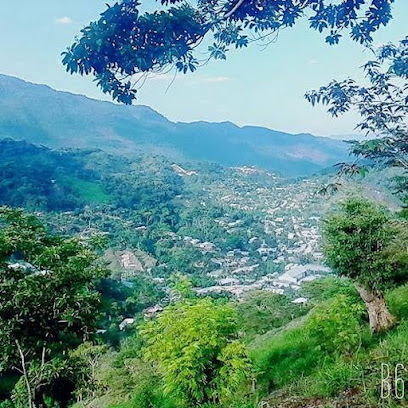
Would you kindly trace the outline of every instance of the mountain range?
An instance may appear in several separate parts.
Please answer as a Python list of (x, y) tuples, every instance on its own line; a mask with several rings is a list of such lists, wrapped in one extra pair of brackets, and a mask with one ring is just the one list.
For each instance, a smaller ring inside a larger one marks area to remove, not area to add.
[(295, 135), (260, 127), (248, 126), (240, 127), (230, 122), (215, 123), (203, 122), (184, 123), (171, 121), (149, 107), (140, 105), (132, 106), (125, 106), (92, 99), (79, 95), (54, 90), (45, 85), (33, 84), (14, 77), (0, 75), (0, 138), (12, 138), (46, 146), (54, 149), (67, 148), (97, 148), (110, 152), (124, 154), (154, 153), (166, 156), (175, 161), (186, 161), (204, 160), (218, 163), (225, 166), (256, 166), (280, 173), (286, 176), (304, 176), (317, 172), (347, 158), (347, 145), (341, 141), (304, 133)]

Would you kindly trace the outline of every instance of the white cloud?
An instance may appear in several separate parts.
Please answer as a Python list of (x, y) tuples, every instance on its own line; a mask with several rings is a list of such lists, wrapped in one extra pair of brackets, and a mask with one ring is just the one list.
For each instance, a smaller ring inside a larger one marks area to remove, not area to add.
[(308, 65), (314, 65), (318, 64), (318, 60), (313, 58), (312, 57), (309, 61), (308, 59)]
[(73, 21), (70, 17), (66, 16), (62, 16), (64, 17), (57, 18), (54, 20), (55, 24), (64, 25), (68, 25), (73, 23)]

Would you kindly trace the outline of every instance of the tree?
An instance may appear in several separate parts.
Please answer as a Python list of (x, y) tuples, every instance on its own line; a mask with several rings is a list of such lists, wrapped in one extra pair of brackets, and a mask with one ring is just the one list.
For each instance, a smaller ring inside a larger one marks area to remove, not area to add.
[[(245, 47), (255, 41), (273, 41), (281, 29), (294, 26), (299, 19), (307, 17), (311, 28), (326, 34), (326, 42), (330, 44), (338, 44), (344, 30), (348, 30), (352, 39), (363, 44), (371, 43), (373, 34), (378, 28), (387, 24), (391, 18), (391, 5), (394, 0), (344, 0), (337, 2), (325, 0), (198, 0), (192, 5), (186, 0), (160, 0), (153, 12), (141, 12), (142, 1), (136, 0), (120, 0), (102, 13), (99, 20), (90, 24), (81, 31), (81, 37), (63, 53), (63, 62), (68, 72), (94, 76), (99, 87), (119, 102), (130, 104), (135, 99), (138, 85), (142, 85), (148, 75), (173, 70), (184, 73), (196, 71), (197, 67), (211, 59), (226, 59), (226, 55), (231, 47), (240, 48)], [(212, 43), (207, 50), (208, 56), (203, 60), (199, 59), (199, 46), (205, 40)], [(130, 82), (132, 78), (136, 78), (135, 83)]]
[(225, 304), (218, 304), (207, 298), (197, 301), (182, 301), (168, 307), (164, 311), (157, 319), (146, 324), (141, 333), (146, 343), (144, 354), (148, 360), (156, 362), (163, 375), (166, 393), (173, 394), (195, 406), (201, 406), (206, 403), (220, 403), (231, 397), (236, 389), (250, 375), (250, 364), (245, 346), (237, 340), (237, 330), (236, 315), (233, 307)]
[(401, 191), (406, 192), (408, 188), (406, 173), (408, 169), (408, 123), (407, 119), (408, 111), (408, 36), (396, 45), (390, 43), (380, 47), (376, 50), (372, 49), (374, 59), (362, 66), (368, 80), (368, 85), (360, 85), (354, 80), (333, 81), (317, 90), (309, 91), (305, 98), (313, 104), (320, 103), (328, 106), (328, 112), (336, 117), (353, 109), (357, 110), (363, 120), (356, 127), (372, 137), (368, 140), (360, 141), (353, 141), (351, 145), (351, 153), (355, 155), (356, 159), (354, 163), (340, 163), (341, 172), (352, 174), (358, 172), (364, 174), (367, 169), (372, 166), (383, 167), (397, 167), (402, 169), (405, 176), (400, 179)]
[(232, 250), (242, 250), (242, 251), (246, 250), (246, 243), (243, 238), (239, 235), (232, 233), (227, 236), (227, 237), (222, 245), (224, 249), (229, 251)]
[(102, 359), (108, 352), (108, 347), (105, 345), (94, 345), (90, 342), (84, 342), (77, 348), (69, 353), (69, 362), (72, 368), (73, 376), (75, 379), (75, 394), (78, 401), (82, 401), (87, 397), (94, 397), (97, 393), (104, 385), (99, 381), (98, 372), (102, 363)]
[(195, 296), (192, 283), (188, 276), (182, 274), (178, 272), (171, 275), (169, 280), (170, 282), (171, 294), (171, 298), (175, 300), (191, 298)]
[(95, 253), (86, 244), (76, 239), (51, 235), (37, 218), (20, 210), (0, 206), (0, 374), (12, 371), (21, 373), (28, 400), (23, 405), (32, 407), (43, 403), (42, 391), (48, 386), (48, 382), (60, 376), (65, 353), (76, 347), (93, 334), (98, 313), (99, 294), (94, 290), (94, 282), (105, 273), (95, 263)]
[(369, 318), (372, 332), (378, 332), (386, 330), (392, 326), (395, 322), (386, 305), (384, 297), (384, 290), (402, 284), (408, 280), (408, 256), (406, 248), (407, 242), (403, 235), (404, 225), (392, 221), (390, 214), (383, 208), (366, 199), (358, 198), (350, 198), (341, 204), (340, 209), (327, 217), (324, 226), (324, 251), (327, 262), (338, 274), (352, 279), (358, 292), (365, 303)]

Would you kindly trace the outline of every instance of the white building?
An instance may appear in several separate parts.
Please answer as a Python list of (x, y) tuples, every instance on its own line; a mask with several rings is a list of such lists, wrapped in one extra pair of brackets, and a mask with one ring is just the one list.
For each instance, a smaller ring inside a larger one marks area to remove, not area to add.
[(304, 304), (308, 302), (308, 299), (303, 297), (299, 297), (295, 299), (291, 302), (294, 304)]
[(128, 325), (130, 325), (134, 324), (134, 318), (125, 318), (119, 325), (119, 328), (122, 332)]

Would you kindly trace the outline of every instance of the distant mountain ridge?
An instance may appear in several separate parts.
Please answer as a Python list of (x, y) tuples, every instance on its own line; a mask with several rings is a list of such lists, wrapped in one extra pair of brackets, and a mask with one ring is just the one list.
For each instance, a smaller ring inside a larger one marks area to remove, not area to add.
[(88, 98), (84, 96), (54, 90), (45, 85), (32, 84), (10, 76), (0, 75), (0, 138), (11, 137), (54, 148), (98, 148), (111, 152), (128, 154), (139, 153), (156, 153), (178, 160), (208, 160), (227, 166), (254, 165), (289, 176), (309, 175), (345, 159), (348, 154), (346, 144), (337, 140), (305, 134), (294, 135), (265, 128), (250, 126), (239, 127), (231, 122), (216, 123), (202, 122), (184, 123), (171, 121), (147, 106), (124, 106)]

